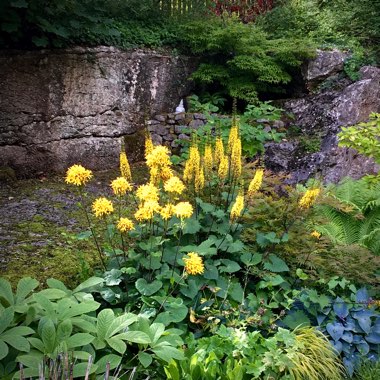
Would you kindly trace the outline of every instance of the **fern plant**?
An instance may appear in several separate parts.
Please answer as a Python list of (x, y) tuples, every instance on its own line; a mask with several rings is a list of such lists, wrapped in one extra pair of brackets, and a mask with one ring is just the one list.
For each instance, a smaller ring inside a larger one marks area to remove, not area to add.
[(319, 214), (328, 222), (317, 227), (318, 231), (331, 239), (333, 243), (345, 245), (356, 244), (362, 245), (371, 251), (376, 254), (380, 254), (380, 183), (370, 185), (365, 179), (357, 180), (347, 179), (338, 186), (330, 187), (330, 192), (331, 198), (329, 202), (318, 207)]

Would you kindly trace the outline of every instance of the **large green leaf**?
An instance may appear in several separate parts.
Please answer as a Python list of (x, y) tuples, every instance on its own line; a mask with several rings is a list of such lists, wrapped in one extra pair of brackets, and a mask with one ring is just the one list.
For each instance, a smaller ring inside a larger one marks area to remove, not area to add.
[(103, 374), (105, 371), (107, 363), (110, 363), (110, 369), (112, 370), (116, 368), (120, 363), (122, 359), (122, 357), (117, 355), (111, 354), (101, 357), (96, 363), (97, 368), (96, 373), (99, 374)]
[(111, 337), (113, 338), (109, 338), (106, 340), (109, 346), (119, 353), (123, 355), (125, 352), (127, 347), (123, 340), (119, 339), (115, 337)]
[(97, 334), (98, 338), (103, 340), (106, 338), (108, 329), (114, 320), (115, 319), (114, 312), (110, 309), (104, 309), (98, 314), (97, 319)]
[(0, 333), (1, 333), (7, 329), (11, 324), (13, 320), (14, 316), (13, 308), (11, 307), (9, 307), (0, 312)]
[(2, 335), (0, 338), (11, 346), (15, 348), (16, 350), (25, 352), (29, 352), (30, 348), (30, 346), (28, 340), (24, 337), (20, 335), (12, 334), (9, 335)]
[(223, 265), (218, 268), (220, 273), (221, 272), (232, 273), (239, 271), (241, 269), (240, 265), (236, 262), (228, 259), (223, 259), (219, 261), (223, 264)]
[(289, 271), (289, 268), (285, 262), (277, 256), (273, 254), (270, 254), (267, 260), (264, 264), (264, 268), (269, 271), (277, 273), (280, 272), (284, 272)]
[(125, 329), (128, 326), (135, 322), (138, 318), (137, 316), (131, 313), (126, 313), (122, 315), (117, 317), (109, 326), (107, 330), (106, 335), (107, 338), (111, 337), (118, 332)]
[(34, 279), (29, 277), (27, 277), (20, 279), (17, 286), (16, 297), (16, 302), (19, 303), (23, 301), (33, 290), (39, 286), (39, 282), (38, 281)]
[(96, 310), (100, 307), (100, 303), (90, 300), (86, 300), (88, 301), (81, 302), (80, 304), (74, 303), (72, 303), (71, 307), (61, 314), (61, 318), (64, 319), (82, 315)]
[(184, 356), (182, 352), (175, 348), (171, 346), (162, 344), (163, 345), (155, 346), (152, 350), (157, 356), (159, 358), (169, 363), (172, 359), (183, 360)]
[(50, 319), (46, 319), (42, 325), (41, 332), (41, 337), (45, 347), (46, 351), (46, 353), (53, 353), (56, 347), (56, 330), (53, 321)]
[[(0, 299), (1, 303), (5, 306), (10, 306), (14, 304), (14, 299), (12, 289), (10, 283), (6, 280), (2, 278), (0, 278)], [(5, 304), (2, 302), (5, 301)]]
[(76, 348), (77, 347), (81, 347), (91, 343), (95, 338), (95, 337), (90, 334), (86, 333), (78, 333), (73, 335), (67, 339), (67, 345), (68, 349)]
[(1, 340), (1, 337), (0, 339), (0, 360), (1, 360), (7, 356), (9, 351), (7, 344)]
[(138, 354), (138, 358), (140, 362), (143, 366), (145, 368), (149, 367), (153, 360), (152, 356), (150, 354), (143, 352), (139, 352)]
[(153, 281), (152, 283), (148, 283), (145, 279), (141, 278), (137, 280), (135, 284), (136, 288), (142, 295), (146, 296), (150, 296), (154, 294), (159, 290), (160, 290), (163, 285), (161, 281), (157, 280)]
[(139, 331), (128, 331), (119, 335), (122, 335), (122, 339), (133, 343), (146, 344), (150, 344), (151, 342), (151, 338), (145, 332)]

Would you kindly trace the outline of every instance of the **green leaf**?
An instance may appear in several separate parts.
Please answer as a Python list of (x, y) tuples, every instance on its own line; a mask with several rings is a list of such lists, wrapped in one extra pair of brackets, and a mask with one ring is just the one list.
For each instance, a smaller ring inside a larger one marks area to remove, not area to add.
[(228, 292), (232, 299), (238, 302), (242, 302), (244, 294), (243, 290), (240, 284), (241, 283), (236, 282), (231, 284)]
[(82, 302), (79, 304), (73, 303), (72, 307), (71, 307), (63, 313), (61, 314), (61, 318), (63, 319), (70, 318), (84, 314), (94, 311), (98, 309), (100, 305), (101, 304), (95, 301), (89, 300), (88, 301)]
[(12, 1), (11, 2), (11, 6), (17, 8), (28, 8), (28, 4), (26, 0), (14, 0)]
[(6, 336), (2, 335), (1, 338), (11, 346), (15, 348), (16, 350), (25, 352), (29, 352), (30, 348), (30, 346), (28, 340), (24, 337), (19, 335), (15, 335), (14, 334)]
[(7, 356), (9, 351), (7, 344), (4, 343), (1, 339), (0, 337), (0, 360), (1, 360)]
[(143, 366), (145, 368), (149, 367), (153, 360), (152, 356), (147, 353), (143, 352), (139, 352), (138, 354), (138, 358), (140, 362)]
[(146, 296), (150, 296), (154, 294), (159, 290), (160, 290), (163, 285), (162, 281), (156, 280), (149, 284), (148, 284), (146, 280), (142, 278), (141, 278), (137, 280), (135, 284), (136, 288), (142, 295)]
[(21, 363), (25, 366), (30, 368), (34, 368), (39, 369), (39, 366), (42, 362), (45, 354), (35, 351), (32, 350), (29, 354), (17, 356), (17, 361)]
[(289, 271), (289, 268), (284, 261), (277, 256), (273, 254), (269, 254), (268, 261), (264, 263), (264, 268), (269, 271), (277, 273), (278, 272), (284, 272)]
[(135, 314), (130, 313), (126, 313), (118, 317), (110, 324), (106, 334), (107, 339), (108, 338), (112, 336), (116, 333), (120, 331), (125, 329), (128, 326), (135, 322), (138, 318)]
[(205, 271), (203, 275), (204, 278), (212, 280), (217, 280), (219, 276), (218, 270), (215, 266), (211, 264), (206, 262), (205, 265)]
[(124, 333), (122, 333), (123, 339), (133, 343), (144, 344), (150, 344), (151, 342), (151, 340), (149, 336), (145, 332), (139, 331), (128, 331)]
[(223, 265), (224, 263), (224, 266), (220, 266), (219, 269), (220, 272), (233, 273), (239, 271), (241, 268), (239, 264), (234, 261), (226, 259), (221, 259), (223, 260), (220, 260)]
[(184, 228), (183, 229), (183, 234), (194, 234), (198, 233), (201, 229), (201, 224), (194, 218), (188, 218), (190, 219), (186, 219)]
[(110, 363), (110, 370), (114, 369), (121, 363), (122, 357), (117, 355), (111, 354), (107, 355), (106, 355), (99, 359), (96, 363), (97, 368), (96, 373), (99, 374), (104, 374), (104, 373), (107, 363)]
[(47, 47), (49, 43), (49, 41), (47, 37), (38, 37), (34, 36), (32, 39), (33, 44), (38, 47)]
[(72, 331), (73, 327), (72, 324), (71, 319), (67, 319), (58, 324), (57, 331), (57, 339), (58, 341), (65, 340), (71, 336)]
[(50, 302), (51, 301), (40, 292), (33, 295), (34, 298), (38, 305), (43, 308), (50, 317), (54, 317), (55, 316), (55, 312), (53, 304)]
[(241, 252), (242, 252), (244, 248), (244, 244), (241, 240), (237, 240), (232, 243), (229, 244), (227, 250), (226, 248), (226, 252), (232, 253)]
[(175, 348), (171, 346), (167, 345), (160, 345), (162, 346), (157, 346), (152, 349), (152, 350), (156, 355), (159, 358), (169, 363), (172, 359), (183, 360), (184, 356), (182, 352)]
[(188, 313), (188, 309), (187, 306), (183, 305), (181, 299), (181, 303), (169, 302), (168, 300), (164, 307), (166, 311), (162, 313), (159, 314), (155, 320), (156, 323), (162, 323), (166, 326), (173, 322), (176, 323), (180, 322), (185, 319)]
[(97, 319), (97, 334), (98, 338), (104, 340), (106, 337), (109, 326), (111, 325), (115, 318), (113, 310), (109, 309), (104, 309), (98, 314)]
[(11, 324), (13, 320), (14, 316), (13, 308), (9, 307), (0, 312), (0, 333), (1, 333), (8, 328)]
[(89, 239), (92, 235), (92, 232), (89, 230), (85, 231), (83, 231), (78, 234), (77, 234), (75, 238), (78, 240), (85, 240)]
[(259, 264), (262, 260), (262, 254), (256, 253), (253, 254), (249, 252), (244, 252), (240, 257), (241, 261), (246, 265), (249, 266), (254, 265), (252, 266)]
[(294, 312), (291, 312), (288, 314), (286, 316), (282, 321), (288, 328), (293, 329), (294, 329), (299, 326), (308, 326), (310, 325), (310, 321), (309, 319), (303, 311), (299, 310), (298, 310)]
[(86, 345), (91, 343), (95, 338), (95, 337), (87, 333), (77, 333), (67, 339), (67, 345), (68, 349), (85, 346)]
[(58, 289), (63, 291), (67, 293), (69, 292), (69, 291), (65, 285), (61, 281), (51, 278), (50, 278), (46, 281), (49, 288)]
[(123, 340), (119, 339), (115, 337), (111, 337), (113, 338), (109, 338), (106, 340), (109, 346), (119, 353), (123, 355), (125, 352), (127, 347)]
[(28, 340), (31, 346), (35, 348), (42, 353), (44, 353), (44, 345), (42, 341), (40, 339), (31, 337), (27, 339)]
[(39, 286), (39, 282), (38, 281), (34, 279), (29, 277), (25, 277), (25, 278), (20, 279), (19, 283), (18, 281), (16, 296), (17, 301), (15, 302), (20, 302), (24, 300), (33, 290)]
[(45, 353), (53, 353), (56, 347), (55, 345), (56, 337), (56, 332), (54, 324), (52, 320), (48, 319), (43, 323), (41, 333), (41, 337), (47, 352)]
[(44, 289), (42, 290), (37, 294), (42, 295), (50, 300), (60, 299), (66, 297), (68, 292), (60, 289), (51, 288), (49, 289)]
[(5, 300), (6, 302), (5, 306), (10, 306), (14, 304), (14, 299), (12, 289), (10, 283), (6, 280), (2, 278), (0, 278), (0, 300)]
[(154, 344), (155, 344), (164, 332), (165, 330), (165, 325), (161, 323), (153, 323), (150, 327), (150, 337), (153, 345)]
[(87, 291), (99, 285), (101, 285), (104, 283), (104, 279), (100, 277), (91, 277), (82, 283), (77, 286), (73, 291), (73, 293)]
[(105, 284), (108, 286), (112, 286), (120, 284), (122, 281), (122, 271), (118, 269), (111, 269), (110, 271), (106, 271), (104, 274), (104, 276)]

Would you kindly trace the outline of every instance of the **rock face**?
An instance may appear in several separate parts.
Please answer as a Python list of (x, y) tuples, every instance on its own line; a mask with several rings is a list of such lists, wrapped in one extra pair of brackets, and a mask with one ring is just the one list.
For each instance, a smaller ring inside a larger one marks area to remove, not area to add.
[(281, 170), (290, 173), (290, 178), (289, 182), (293, 183), (306, 180), (312, 176), (319, 175), (327, 182), (337, 182), (345, 176), (350, 176), (357, 179), (368, 173), (374, 174), (380, 169), (373, 160), (359, 155), (356, 151), (345, 148), (339, 148), (337, 134), (343, 126), (353, 125), (368, 120), (370, 112), (380, 112), (380, 68), (367, 66), (360, 69), (361, 79), (339, 90), (329, 89), (318, 94), (306, 96), (302, 98), (289, 100), (284, 103), (284, 108), (295, 116), (293, 123), (300, 128), (303, 137), (320, 140), (320, 150), (306, 155), (303, 145), (294, 141), (267, 144), (267, 149), (265, 159), (267, 166), (277, 171)]
[[(179, 101), (189, 90), (190, 83), (187, 79), (196, 66), (196, 61), (187, 57), (177, 57), (152, 51), (124, 51), (109, 47), (100, 47), (28, 52), (0, 52), (0, 141), (0, 166), (12, 167), (19, 176), (29, 176), (41, 171), (61, 171), (71, 164), (79, 162), (92, 169), (104, 169), (117, 165), (122, 138), (126, 135), (127, 150), (138, 158), (141, 128), (145, 117), (170, 110), (174, 110)], [(128, 150), (128, 143), (133, 146)]]

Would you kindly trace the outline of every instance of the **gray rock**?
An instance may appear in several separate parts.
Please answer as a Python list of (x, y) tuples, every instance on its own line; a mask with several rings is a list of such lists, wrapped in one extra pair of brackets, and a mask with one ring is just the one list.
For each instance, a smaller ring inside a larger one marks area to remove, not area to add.
[(186, 125), (176, 125), (174, 128), (175, 133), (177, 134), (181, 134), (183, 130), (188, 128), (188, 126)]
[(336, 49), (327, 51), (317, 50), (317, 55), (315, 59), (311, 60), (304, 66), (303, 75), (305, 81), (309, 89), (315, 88), (318, 84), (327, 78), (343, 70), (344, 61), (348, 58), (349, 54)]
[(152, 142), (156, 145), (161, 145), (163, 141), (163, 139), (160, 135), (156, 134), (151, 134)]
[(195, 119), (193, 120), (189, 123), (189, 127), (195, 129), (197, 129), (205, 124), (205, 122), (203, 120), (199, 119)]
[(155, 115), (154, 117), (157, 121), (161, 122), (165, 122), (166, 120), (166, 116), (164, 115)]
[[(0, 166), (10, 166), (21, 176), (31, 176), (37, 172), (63, 171), (70, 165), (78, 162), (91, 169), (105, 169), (117, 165), (122, 136), (134, 142), (126, 145), (134, 146), (134, 152), (128, 152), (129, 157), (141, 159), (144, 154), (138, 139), (143, 140), (143, 134), (138, 132), (144, 128), (144, 121), (146, 114), (159, 115), (153, 119), (158, 122), (166, 120), (162, 113), (174, 108), (188, 92), (191, 84), (187, 79), (196, 66), (196, 62), (186, 57), (178, 57), (147, 50), (125, 51), (110, 47), (99, 47), (95, 48), (79, 48), (31, 51), (0, 51), (0, 142)], [(154, 120), (149, 126), (153, 126)]]
[(181, 121), (185, 119), (186, 117), (186, 116), (185, 112), (181, 112), (183, 113), (179, 113), (175, 115), (175, 120), (177, 121)]
[[(158, 120), (149, 120), (147, 123), (147, 125), (155, 125), (160, 124), (160, 121)], [(165, 121), (164, 119), (163, 121)]]
[(190, 137), (188, 135), (184, 134), (180, 134), (178, 137), (178, 139), (185, 140), (190, 140)]
[(194, 119), (197, 119), (206, 121), (207, 119), (207, 118), (204, 114), (200, 113), (194, 113), (193, 116)]

